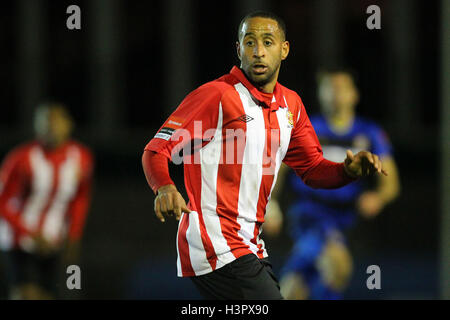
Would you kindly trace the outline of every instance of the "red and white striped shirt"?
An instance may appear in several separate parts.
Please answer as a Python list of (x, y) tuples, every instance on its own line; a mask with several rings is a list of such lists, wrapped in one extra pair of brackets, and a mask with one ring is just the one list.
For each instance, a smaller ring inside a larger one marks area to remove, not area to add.
[(39, 142), (31, 142), (18, 147), (9, 153), (3, 162), (0, 172), (0, 215), (3, 219), (0, 226), (0, 246), (5, 250), (12, 248), (18, 248), (30, 252), (34, 251), (35, 245), (29, 234), (39, 232), (47, 241), (59, 246), (67, 236), (72, 240), (80, 238), (89, 204), (92, 170), (93, 172), (93, 162), (91, 152), (85, 147), (74, 141), (69, 141), (55, 149), (45, 149)]
[[(192, 212), (182, 215), (177, 232), (178, 276), (193, 276), (205, 274), (223, 266), (246, 254), (254, 254), (261, 258), (268, 256), (264, 243), (260, 236), (266, 207), (282, 161), (293, 168), (302, 178), (307, 179), (309, 169), (314, 168), (324, 160), (319, 142), (300, 98), (296, 93), (277, 83), (273, 94), (262, 93), (249, 82), (239, 68), (233, 67), (231, 72), (198, 88), (188, 95), (163, 125), (144, 149), (164, 156), (173, 161), (179, 161), (179, 151), (183, 148), (185, 185), (189, 200), (188, 207)], [(339, 172), (344, 184), (348, 182), (340, 165)], [(161, 185), (149, 181), (154, 191)], [(170, 179), (160, 183), (172, 182)]]

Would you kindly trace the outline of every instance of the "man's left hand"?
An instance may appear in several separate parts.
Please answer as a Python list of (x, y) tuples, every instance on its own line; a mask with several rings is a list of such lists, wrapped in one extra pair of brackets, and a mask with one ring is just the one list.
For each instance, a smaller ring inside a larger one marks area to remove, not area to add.
[(378, 156), (367, 151), (361, 151), (354, 155), (351, 150), (347, 150), (347, 157), (344, 162), (344, 168), (346, 172), (349, 176), (353, 178), (357, 178), (369, 176), (377, 172), (380, 174), (383, 174), (387, 176), (387, 172), (382, 168), (382, 164)]

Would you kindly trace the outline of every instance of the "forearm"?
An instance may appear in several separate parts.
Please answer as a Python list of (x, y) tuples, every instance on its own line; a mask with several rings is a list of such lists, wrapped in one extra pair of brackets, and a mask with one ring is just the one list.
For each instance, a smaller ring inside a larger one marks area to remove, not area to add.
[(392, 158), (386, 158), (382, 160), (383, 168), (385, 168), (389, 174), (388, 176), (379, 176), (377, 185), (376, 190), (380, 198), (384, 204), (388, 204), (396, 198), (397, 198), (400, 193), (400, 183), (397, 168), (395, 163)]
[(142, 158), (142, 162), (143, 168), (147, 181), (149, 185), (152, 189), (155, 194), (161, 186), (169, 185), (170, 184), (174, 185), (174, 183), (170, 177), (169, 172), (168, 163), (168, 159), (164, 156), (155, 152), (146, 150), (143, 154)]
[(301, 177), (305, 184), (313, 188), (318, 189), (334, 189), (342, 187), (356, 180), (356, 179), (349, 176), (346, 172), (344, 168), (344, 163), (337, 163), (324, 159), (323, 158), (319, 164), (312, 168), (306, 171)]

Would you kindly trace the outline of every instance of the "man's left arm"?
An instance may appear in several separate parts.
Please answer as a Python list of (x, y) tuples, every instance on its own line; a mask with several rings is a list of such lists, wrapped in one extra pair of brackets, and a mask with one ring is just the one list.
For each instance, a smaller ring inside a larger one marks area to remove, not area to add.
[(338, 163), (327, 160), (323, 156), (323, 152), (316, 134), (302, 103), (300, 104), (300, 114), (293, 130), (289, 147), (285, 157), (283, 161), (294, 170), (299, 177), (303, 180), (305, 184), (313, 188), (332, 189), (341, 187), (359, 178), (371, 175), (376, 172), (385, 174), (388, 174), (383, 168), (380, 160), (378, 156), (368, 151), (361, 151), (355, 155), (348, 149), (347, 156), (342, 163)]
[(360, 195), (357, 201), (357, 208), (361, 215), (367, 218), (373, 217), (380, 213), (384, 207), (400, 195), (400, 181), (397, 166), (394, 158), (392, 155), (392, 147), (387, 135), (383, 129), (374, 124), (373, 124), (370, 130), (371, 131), (372, 151), (380, 155), (385, 170), (389, 172), (389, 176), (378, 176), (376, 182), (376, 186), (374, 190), (367, 190)]

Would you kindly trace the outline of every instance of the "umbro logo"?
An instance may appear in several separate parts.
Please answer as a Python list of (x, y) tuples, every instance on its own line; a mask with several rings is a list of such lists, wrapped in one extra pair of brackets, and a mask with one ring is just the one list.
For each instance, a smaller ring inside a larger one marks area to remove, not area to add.
[(243, 114), (243, 115), (237, 118), (237, 119), (246, 123), (254, 119), (254, 118), (245, 114)]

